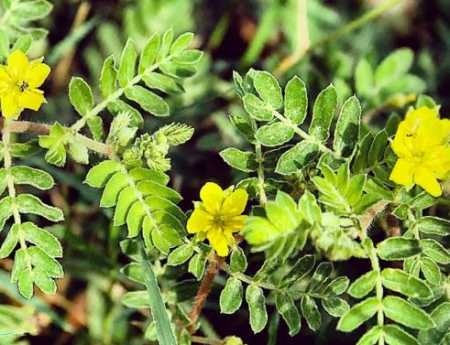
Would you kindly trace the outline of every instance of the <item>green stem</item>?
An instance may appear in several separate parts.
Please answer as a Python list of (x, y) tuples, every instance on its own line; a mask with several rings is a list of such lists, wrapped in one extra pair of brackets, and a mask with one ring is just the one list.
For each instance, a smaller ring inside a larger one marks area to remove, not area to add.
[(20, 246), (24, 253), (26, 260), (28, 269), (31, 273), (32, 269), (31, 258), (29, 257), (25, 240), (21, 227), (21, 216), (18, 208), (16, 202), (16, 192), (14, 184), (14, 177), (10, 174), (10, 169), (12, 166), (12, 157), (10, 152), (11, 144), (11, 135), (10, 126), (12, 121), (5, 118), (4, 126), (2, 132), (2, 140), (4, 148), (3, 152), (4, 166), (6, 173), (6, 177), (9, 197), (10, 197), (12, 202), (11, 207), (15, 224), (19, 227), (18, 234)]
[(255, 147), (256, 160), (258, 164), (257, 172), (258, 184), (259, 194), (260, 204), (263, 208), (264, 207), (267, 201), (267, 194), (266, 196), (264, 185), (265, 187), (264, 164), (263, 166), (264, 159), (262, 155), (262, 149), (261, 144), (257, 143), (256, 142)]
[[(377, 325), (382, 328), (384, 324), (384, 312), (381, 306), (382, 306), (384, 292), (382, 283), (380, 266), (376, 250), (372, 245), (368, 255), (369, 256), (372, 268), (377, 273), (376, 290), (376, 297), (379, 303), (379, 308), (377, 314)], [(380, 337), (377, 345), (384, 345), (384, 337)]]
[(144, 246), (141, 242), (139, 243), (141, 258), (141, 262), (143, 266), (145, 274), (145, 285), (147, 290), (153, 319), (156, 324), (157, 334), (158, 340), (160, 345), (178, 345), (172, 329), (168, 315), (155, 274), (149, 262), (149, 260), (144, 248)]
[(330, 149), (319, 141), (318, 139), (304, 131), (296, 125), (276, 111), (272, 111), (273, 115), (284, 124), (289, 127), (293, 129), (296, 134), (306, 141), (311, 143), (317, 145), (320, 150), (320, 151), (331, 154), (334, 158), (339, 159), (343, 158), (338, 154), (338, 153)]
[(86, 124), (88, 120), (96, 116), (108, 106), (112, 102), (117, 100), (125, 93), (126, 89), (131, 87), (139, 83), (144, 75), (157, 69), (164, 60), (159, 63), (153, 65), (147, 68), (141, 73), (137, 74), (134, 78), (129, 81), (124, 87), (120, 88), (111, 94), (105, 99), (93, 108), (85, 115), (78, 120), (70, 127), (74, 131), (72, 132), (78, 133)]

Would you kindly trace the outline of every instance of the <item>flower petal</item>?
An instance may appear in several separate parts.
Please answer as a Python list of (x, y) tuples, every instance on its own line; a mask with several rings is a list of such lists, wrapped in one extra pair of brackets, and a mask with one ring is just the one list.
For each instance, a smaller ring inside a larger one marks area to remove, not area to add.
[(226, 197), (224, 201), (221, 209), (222, 213), (227, 215), (234, 216), (239, 215), (243, 213), (247, 204), (248, 198), (248, 193), (243, 188), (239, 188)]
[(210, 215), (205, 211), (198, 207), (194, 209), (194, 210), (187, 222), (187, 229), (189, 233), (195, 233), (199, 232), (206, 231), (211, 224), (211, 215)]
[(22, 109), (19, 105), (17, 93), (13, 92), (5, 94), (1, 98), (1, 109), (3, 117), (7, 118), (8, 119), (17, 119)]
[(411, 186), (413, 183), (413, 178), (414, 164), (409, 161), (405, 159), (399, 158), (401, 159), (398, 159), (393, 169), (389, 178), (389, 179), (398, 184), (406, 186)]
[(219, 212), (225, 196), (224, 192), (220, 186), (215, 183), (211, 182), (207, 182), (202, 188), (200, 192), (200, 197), (203, 202), (203, 206), (205, 207), (207, 211), (211, 213), (215, 213)]
[(224, 224), (225, 230), (226, 230), (230, 232), (237, 232), (241, 231), (244, 226), (245, 221), (247, 217), (248, 216), (242, 215), (238, 215), (240, 216), (233, 216), (232, 218), (228, 219), (225, 225)]
[(415, 173), (414, 178), (415, 183), (422, 187), (422, 188), (430, 194), (435, 197), (439, 197), (442, 193), (442, 190), (440, 185), (437, 180), (437, 179), (432, 172), (424, 168), (421, 167), (417, 169)]
[(208, 232), (207, 236), (208, 240), (209, 240), (210, 244), (217, 253), (219, 256), (223, 257), (227, 256), (229, 252), (227, 239), (223, 232), (219, 229), (212, 229)]
[(45, 64), (38, 61), (33, 61), (30, 65), (30, 66), (26, 74), (24, 79), (26, 80), (31, 88), (37, 88), (41, 86), (49, 74), (51, 70), (49, 66)]
[(8, 74), (5, 66), (0, 65), (0, 94), (7, 92), (10, 87), (12, 83), (11, 77)]
[(7, 62), (7, 66), (8, 72), (12, 78), (17, 79), (23, 79), (19, 77), (24, 75), (28, 69), (29, 65), (29, 61), (26, 55), (20, 50), (16, 50), (8, 56)]
[(23, 108), (31, 109), (35, 111), (39, 110), (40, 106), (45, 102), (45, 99), (43, 93), (36, 89), (32, 90), (27, 90), (21, 93), (19, 100), (20, 106)]

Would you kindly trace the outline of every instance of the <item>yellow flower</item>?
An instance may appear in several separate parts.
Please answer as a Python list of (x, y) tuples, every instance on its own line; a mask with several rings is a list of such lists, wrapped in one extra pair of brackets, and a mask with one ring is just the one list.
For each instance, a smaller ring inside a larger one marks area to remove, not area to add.
[(0, 97), (1, 109), (3, 117), (10, 119), (17, 119), (24, 109), (31, 109), (37, 111), (45, 100), (44, 95), (42, 90), (38, 89), (43, 83), (50, 72), (50, 67), (42, 62), (43, 58), (29, 61), (26, 55), (21, 50), (16, 50), (10, 54), (7, 60), (7, 65), (0, 65)]
[(437, 197), (442, 194), (442, 190), (438, 180), (446, 178), (450, 171), (450, 120), (439, 118), (438, 110), (425, 107), (409, 110), (404, 120), (400, 123), (394, 139), (391, 145), (393, 150), (399, 158), (396, 163), (390, 177), (391, 180), (398, 184), (410, 187), (416, 184), (420, 186), (433, 196)]
[(207, 238), (218, 255), (223, 257), (228, 255), (229, 251), (229, 247), (233, 247), (236, 243), (233, 233), (238, 232), (243, 228), (246, 215), (240, 215), (244, 212), (248, 199), (248, 193), (243, 189), (234, 189), (231, 187), (224, 191), (220, 186), (214, 183), (208, 182), (202, 188), (200, 192), (201, 202), (196, 202), (194, 210), (187, 223), (187, 229), (189, 233), (197, 233), (202, 238)]

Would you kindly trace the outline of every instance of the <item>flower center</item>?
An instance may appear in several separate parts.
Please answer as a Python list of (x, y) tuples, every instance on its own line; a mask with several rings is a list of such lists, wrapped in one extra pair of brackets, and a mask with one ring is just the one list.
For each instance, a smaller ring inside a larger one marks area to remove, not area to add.
[(20, 92), (24, 92), (25, 91), (29, 88), (29, 84), (25, 81), (21, 81), (23, 82), (18, 82), (18, 84), (17, 84), (20, 91)]
[(216, 215), (215, 214), (212, 221), (215, 227), (223, 229), (226, 223), (226, 221), (225, 217), (219, 214)]

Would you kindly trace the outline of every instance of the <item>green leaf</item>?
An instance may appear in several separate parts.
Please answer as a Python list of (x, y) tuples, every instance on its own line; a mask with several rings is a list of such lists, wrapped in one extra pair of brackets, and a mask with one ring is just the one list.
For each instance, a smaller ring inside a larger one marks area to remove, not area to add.
[(180, 246), (170, 253), (169, 257), (168, 258), (168, 265), (175, 266), (181, 265), (190, 259), (194, 251), (192, 246), (189, 244), (185, 244)]
[(364, 96), (370, 95), (374, 89), (374, 78), (372, 66), (370, 64), (366, 59), (361, 59), (358, 63), (356, 67), (355, 74), (355, 85), (357, 93)]
[(31, 34), (23, 34), (25, 35), (21, 35), (14, 44), (12, 50), (12, 51), (16, 50), (20, 50), (26, 53), (29, 51), (30, 47), (33, 42), (33, 38)]
[(220, 295), (220, 309), (221, 313), (226, 314), (232, 314), (237, 311), (240, 307), (242, 303), (243, 290), (242, 283), (238, 278), (230, 277), (227, 281)]
[(287, 272), (285, 280), (284, 285), (288, 285), (295, 281), (299, 281), (303, 279), (308, 276), (313, 269), (315, 264), (315, 259), (314, 255), (306, 255), (303, 256), (295, 262), (291, 269)]
[(255, 285), (249, 285), (246, 290), (246, 301), (249, 308), (251, 329), (255, 334), (261, 332), (265, 327), (268, 321), (268, 317), (263, 290), (259, 287)]
[(118, 78), (120, 86), (123, 88), (127, 87), (129, 82), (132, 80), (135, 75), (136, 63), (138, 54), (134, 43), (130, 38), (126, 43), (121, 56), (120, 61), (118, 73)]
[(88, 164), (89, 162), (89, 153), (88, 149), (84, 144), (84, 143), (79, 140), (78, 137), (74, 137), (69, 143), (68, 148), (68, 152), (72, 159), (77, 162), (81, 164)]
[(194, 37), (194, 34), (190, 32), (187, 32), (181, 35), (175, 40), (170, 49), (170, 54), (174, 54), (175, 55), (180, 53), (186, 49), (187, 48), (188, 48)]
[(165, 75), (160, 73), (154, 72), (146, 72), (142, 77), (145, 84), (148, 88), (155, 89), (162, 91), (169, 94), (178, 94), (183, 92), (183, 87), (178, 84), (174, 78)]
[(100, 90), (103, 98), (106, 98), (112, 94), (116, 89), (116, 84), (117, 72), (115, 66), (114, 56), (111, 55), (105, 60), (101, 71), (99, 83)]
[(159, 343), (161, 345), (178, 345), (174, 334), (172, 328), (166, 308), (163, 300), (161, 294), (156, 277), (145, 253), (143, 246), (141, 244), (140, 248), (141, 256), (145, 274), (145, 283), (152, 316), (156, 323), (157, 334)]
[(318, 154), (318, 146), (314, 144), (304, 141), (302, 141), (283, 153), (280, 157), (277, 163), (276, 167), (275, 172), (282, 175), (288, 175), (293, 174), (300, 170), (307, 165), (311, 163)]
[(21, 230), (24, 234), (27, 241), (34, 244), (38, 247), (42, 249), (48, 255), (55, 258), (62, 257), (63, 250), (61, 245), (55, 236), (48, 231), (44, 229), (38, 227), (31, 222), (25, 222), (20, 225)]
[(173, 41), (174, 35), (173, 29), (172, 28), (168, 30), (167, 30), (163, 35), (159, 51), (156, 60), (158, 62), (160, 62), (168, 55)]
[(154, 63), (158, 54), (160, 48), (161, 42), (161, 38), (159, 34), (155, 33), (150, 37), (142, 51), (140, 58), (139, 65), (139, 73), (142, 73)]
[(201, 254), (197, 252), (191, 259), (189, 263), (188, 270), (191, 273), (195, 276), (197, 280), (200, 280), (203, 276), (205, 269), (207, 259), (206, 255)]
[(190, 65), (194, 65), (200, 62), (201, 59), (204, 53), (199, 50), (193, 49), (190, 50), (186, 50), (180, 53), (173, 57), (173, 62), (178, 64), (187, 66)]
[(87, 120), (87, 124), (92, 135), (95, 141), (103, 141), (104, 134), (103, 125), (103, 121), (101, 117), (99, 116), (90, 116)]
[(301, 321), (300, 314), (295, 304), (293, 299), (287, 294), (277, 294), (275, 302), (278, 313), (282, 316), (286, 323), (289, 329), (289, 334), (291, 337), (297, 335), (301, 328)]
[(403, 260), (409, 257), (415, 256), (421, 252), (421, 249), (419, 241), (415, 239), (411, 239), (403, 237), (393, 237), (385, 240), (377, 245), (377, 252), (378, 256), (384, 260), (392, 261), (399, 260)]
[(232, 167), (241, 171), (248, 172), (256, 171), (257, 165), (255, 158), (255, 154), (252, 152), (244, 151), (234, 148), (228, 148), (220, 152), (220, 155), (225, 162)]
[(308, 103), (306, 86), (302, 80), (296, 76), (288, 82), (285, 88), (284, 112), (284, 116), (290, 120), (294, 124), (298, 125), (302, 124), (307, 114), (307, 109)]
[(363, 323), (368, 320), (375, 315), (375, 314), (381, 307), (377, 298), (371, 297), (355, 305), (346, 313), (342, 316), (337, 325), (337, 329), (343, 332), (351, 332), (357, 328)]
[(411, 335), (403, 330), (399, 327), (395, 325), (387, 325), (383, 327), (384, 334), (384, 338), (387, 344), (392, 345), (419, 345), (419, 344), (415, 338)]
[(336, 278), (328, 285), (327, 289), (331, 289), (332, 292), (336, 295), (341, 295), (346, 291), (348, 287), (350, 282), (349, 278), (348, 278), (344, 276), (341, 276)]
[(326, 89), (322, 90), (317, 97), (314, 103), (313, 110), (313, 114), (311, 124), (309, 128), (309, 133), (315, 137), (319, 140), (323, 142), (327, 140), (329, 136), (329, 131), (332, 121), (334, 117), (337, 104), (337, 94), (335, 89), (333, 85), (329, 85)]
[(424, 282), (417, 278), (399, 269), (387, 268), (381, 272), (383, 286), (390, 290), (398, 292), (405, 295), (409, 297), (418, 298), (427, 298), (432, 295), (432, 291)]
[(77, 77), (73, 77), (70, 82), (69, 87), (69, 98), (71, 103), (79, 114), (84, 117), (93, 107), (94, 105), (94, 100), (91, 88), (82, 78)]
[(16, 202), (18, 209), (20, 213), (26, 213), (39, 215), (45, 218), (54, 222), (62, 221), (64, 218), (62, 211), (60, 209), (46, 205), (40, 199), (33, 195), (29, 194), (21, 194), (16, 197)]
[(12, 198), (8, 196), (0, 200), (0, 232), (4, 227), (6, 222), (12, 215), (12, 202), (13, 202)]
[(5, 169), (4, 168), (0, 168), (0, 197), (3, 194), (7, 187), (7, 177), (6, 179), (7, 174)]
[(125, 274), (129, 279), (140, 284), (144, 285), (145, 283), (145, 275), (143, 266), (139, 263), (135, 262), (132, 262), (121, 268), (121, 273)]
[(371, 145), (370, 146), (367, 158), (367, 162), (370, 167), (376, 166), (381, 160), (383, 160), (385, 150), (387, 146), (388, 142), (388, 137), (387, 133), (385, 129), (378, 131)]
[(401, 48), (393, 52), (386, 57), (377, 68), (375, 71), (375, 82), (376, 86), (380, 88), (385, 86), (390, 83), (396, 80), (410, 69), (413, 61), (414, 55), (411, 49), (407, 48)]
[(312, 298), (308, 295), (304, 295), (301, 301), (301, 307), (302, 313), (307, 322), (308, 325), (311, 330), (315, 331), (319, 329), (322, 321), (321, 320), (321, 315), (319, 311), (316, 303), (313, 298)]
[(383, 299), (383, 309), (386, 316), (390, 319), (398, 323), (410, 328), (417, 329), (427, 329), (431, 328), (435, 326), (434, 322), (428, 314), (417, 306), (399, 297), (393, 296), (388, 296)]
[(51, 175), (44, 171), (26, 166), (14, 166), (10, 168), (10, 172), (14, 179), (14, 184), (25, 184), (30, 185), (41, 190), (46, 190), (51, 189), (54, 185), (54, 181)]
[(428, 282), (433, 285), (441, 285), (442, 281), (442, 275), (439, 266), (432, 260), (426, 257), (422, 257), (420, 261), (420, 264), (422, 272), (427, 282)]
[(50, 128), (50, 132), (48, 135), (40, 136), (39, 139), (39, 145), (44, 148), (48, 149), (48, 150), (45, 156), (46, 161), (57, 166), (64, 166), (66, 161), (66, 155), (67, 157), (65, 146), (67, 143), (69, 138), (67, 134), (67, 129), (61, 125), (57, 122)]
[(377, 282), (378, 272), (374, 271), (369, 271), (354, 281), (350, 286), (347, 292), (353, 297), (360, 299), (364, 297), (371, 292), (374, 288)]
[(147, 291), (143, 290), (145, 291), (134, 291), (125, 293), (122, 298), (121, 302), (126, 306), (129, 308), (134, 308), (138, 309), (147, 308), (150, 306)]
[(283, 98), (281, 89), (276, 78), (269, 73), (265, 71), (255, 71), (253, 76), (254, 86), (257, 92), (261, 99), (273, 109), (276, 110), (282, 107), (283, 103)]
[(20, 18), (21, 21), (32, 21), (40, 19), (45, 17), (49, 14), (53, 7), (51, 3), (45, 0), (33, 0), (29, 1), (22, 1), (15, 4), (11, 9), (11, 15)]
[(334, 296), (330, 296), (326, 298), (321, 300), (322, 305), (325, 310), (326, 310), (328, 314), (335, 317), (339, 317), (343, 315), (350, 309), (348, 304), (344, 299)]
[(431, 314), (431, 317), (435, 323), (436, 327), (432, 329), (426, 330), (421, 330), (419, 333), (418, 339), (422, 345), (431, 344), (438, 344), (443, 345), (449, 343), (444, 340), (450, 328), (450, 302), (444, 302), (435, 307)]
[(427, 95), (419, 95), (418, 99), (417, 97), (416, 108), (425, 107), (432, 108), (432, 109), (437, 107), (437, 105), (433, 98)]
[(252, 94), (248, 93), (242, 99), (243, 104), (244, 108), (249, 115), (256, 120), (261, 121), (269, 121), (273, 119), (273, 115), (272, 110), (268, 109), (262, 100), (256, 96)]
[(354, 95), (346, 100), (341, 109), (339, 117), (337, 121), (334, 136), (333, 146), (334, 150), (340, 154), (344, 154), (344, 156), (351, 154), (359, 139), (361, 108), (359, 101)]
[(17, 245), (19, 241), (19, 237), (20, 225), (18, 224), (13, 224), (10, 229), (0, 248), (0, 259), (4, 259), (10, 255)]
[(441, 244), (435, 240), (431, 239), (424, 239), (419, 242), (422, 248), (423, 254), (427, 256), (438, 263), (445, 265), (450, 263), (450, 253), (448, 249), (447, 249)]
[(430, 216), (426, 216), (419, 219), (417, 224), (419, 231), (425, 234), (435, 235), (442, 236), (446, 236), (450, 234), (450, 221), (442, 218)]
[(364, 334), (359, 340), (356, 345), (375, 345), (383, 334), (383, 328), (379, 326), (374, 326), (376, 327), (373, 327)]
[(146, 111), (156, 116), (160, 117), (164, 117), (169, 116), (170, 109), (168, 105), (163, 98), (141, 86), (137, 85), (137, 86), (128, 87), (125, 91), (126, 97), (136, 102)]
[(256, 133), (256, 139), (263, 145), (270, 147), (274, 147), (279, 146), (291, 140), (294, 134), (294, 130), (291, 128), (280, 122), (276, 122), (271, 124), (265, 125), (259, 128)]
[(122, 169), (122, 165), (119, 162), (111, 160), (105, 160), (97, 165), (90, 169), (86, 177), (85, 182), (90, 186), (95, 188), (99, 188), (103, 187), (112, 175)]
[(248, 264), (247, 262), (247, 258), (242, 248), (238, 247), (237, 247), (232, 250), (232, 252), (230, 258), (230, 266), (231, 272), (235, 273), (240, 272), (244, 272), (247, 268)]
[(315, 224), (319, 224), (321, 221), (321, 211), (320, 207), (317, 203), (315, 196), (310, 191), (306, 190), (299, 200), (298, 204), (298, 208), (303, 217), (306, 221), (312, 225)]

